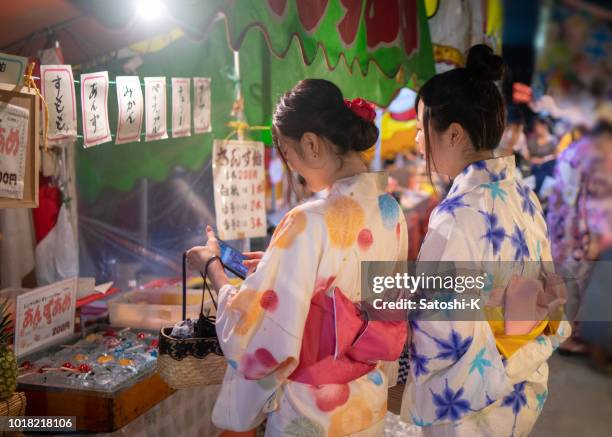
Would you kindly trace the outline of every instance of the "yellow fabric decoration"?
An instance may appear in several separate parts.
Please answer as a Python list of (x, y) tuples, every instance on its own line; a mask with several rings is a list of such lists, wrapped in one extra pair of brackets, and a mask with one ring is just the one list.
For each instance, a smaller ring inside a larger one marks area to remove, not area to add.
[(505, 323), (503, 317), (503, 307), (484, 308), (489, 324), (493, 332), (498, 350), (506, 359), (510, 358), (516, 351), (526, 344), (534, 340), (542, 334), (551, 335), (555, 333), (559, 326), (561, 318), (556, 316), (554, 321), (544, 320), (538, 323), (529, 333), (521, 335), (505, 335)]
[(270, 126), (249, 126), (246, 122), (240, 121), (232, 121), (227, 123), (226, 122), (226, 126), (230, 127), (232, 130), (225, 139), (226, 140), (230, 139), (233, 136), (237, 134), (240, 136), (242, 134), (246, 131), (253, 131), (270, 130)]

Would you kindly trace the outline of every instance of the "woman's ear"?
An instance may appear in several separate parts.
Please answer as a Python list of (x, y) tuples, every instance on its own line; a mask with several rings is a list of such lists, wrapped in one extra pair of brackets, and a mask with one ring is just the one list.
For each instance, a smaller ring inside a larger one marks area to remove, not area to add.
[(311, 132), (305, 132), (300, 141), (300, 146), (306, 158), (312, 158), (316, 159), (320, 157), (322, 153), (322, 144), (320, 138), (315, 134)]
[(450, 141), (451, 148), (460, 145), (464, 145), (471, 144), (468, 137), (467, 133), (463, 127), (458, 123), (452, 122), (449, 127)]

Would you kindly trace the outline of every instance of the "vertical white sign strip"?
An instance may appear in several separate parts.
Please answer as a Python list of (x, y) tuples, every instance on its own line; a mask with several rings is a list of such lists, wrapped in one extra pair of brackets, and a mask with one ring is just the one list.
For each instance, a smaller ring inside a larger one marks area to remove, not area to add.
[(56, 144), (64, 140), (71, 139), (75, 139), (77, 134), (77, 122), (76, 101), (72, 69), (70, 65), (41, 65), (41, 92), (47, 103), (49, 114), (49, 121), (47, 134), (47, 138), (50, 144)]
[(93, 73), (81, 74), (81, 98), (84, 147), (90, 147), (111, 141), (111, 136), (108, 118), (108, 89), (109, 83), (107, 71)]
[(191, 136), (191, 82), (190, 78), (172, 78), (172, 138)]
[(153, 141), (168, 138), (167, 132), (166, 103), (166, 77), (145, 77), (145, 101), (146, 109), (145, 113), (146, 121), (146, 130), (145, 141)]
[(141, 91), (140, 81), (138, 76), (116, 76), (116, 86), (118, 102), (118, 117), (117, 130), (115, 140), (115, 144), (122, 144), (132, 142), (139, 142), (141, 133), (143, 112), (144, 108), (142, 90)]

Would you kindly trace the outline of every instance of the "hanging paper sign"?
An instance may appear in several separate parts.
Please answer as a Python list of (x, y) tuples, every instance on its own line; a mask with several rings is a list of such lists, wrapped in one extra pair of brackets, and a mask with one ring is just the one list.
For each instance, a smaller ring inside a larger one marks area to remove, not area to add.
[(212, 131), (211, 123), (211, 82), (210, 78), (194, 77), (194, 111), (193, 115), (194, 121), (194, 130), (196, 134), (210, 132)]
[(151, 141), (169, 138), (167, 133), (166, 110), (166, 77), (147, 77), (145, 80), (145, 93), (146, 115), (146, 132), (145, 141)]
[(28, 60), (27, 58), (3, 53), (0, 53), (0, 82), (10, 84), (22, 85), (25, 71)]
[(19, 199), (23, 199), (24, 181), (24, 176), (26, 161), (26, 151), (28, 140), (28, 127), (29, 113), (28, 109), (9, 104), (4, 102), (0, 102), (0, 197)]
[(76, 138), (77, 132), (77, 121), (76, 104), (73, 75), (72, 70), (70, 65), (41, 65), (41, 87), (43, 96), (47, 103), (49, 115), (49, 121), (47, 133), (47, 139), (52, 145), (66, 139)]
[(14, 85), (0, 83), (0, 209), (7, 208), (38, 208), (39, 190), (39, 162), (40, 104), (39, 91), (25, 87), (18, 88)]
[(191, 111), (190, 78), (172, 78), (172, 138), (191, 136)]
[(74, 328), (76, 301), (77, 278), (72, 278), (43, 287), (41, 287), (20, 295), (16, 297), (15, 322), (15, 353), (18, 357), (62, 338), (71, 336), (74, 332)]
[(139, 142), (142, 124), (143, 108), (143, 99), (139, 76), (116, 76), (116, 85), (119, 111), (117, 129), (115, 140), (115, 144), (122, 144), (132, 142)]
[(229, 141), (215, 140), (213, 146), (213, 171), (215, 204), (217, 228), (221, 239), (231, 240), (244, 238), (261, 237), (266, 235), (265, 197), (264, 146), (262, 142), (244, 141)]
[(111, 137), (108, 118), (108, 110), (107, 105), (108, 99), (108, 87), (109, 83), (107, 71), (93, 73), (81, 74), (81, 94), (82, 116), (84, 144), (85, 147), (90, 147), (111, 141)]

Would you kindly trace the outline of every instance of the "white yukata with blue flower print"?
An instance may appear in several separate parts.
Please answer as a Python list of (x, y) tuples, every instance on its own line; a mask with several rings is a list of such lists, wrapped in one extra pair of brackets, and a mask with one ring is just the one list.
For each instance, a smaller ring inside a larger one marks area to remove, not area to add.
[[(548, 359), (556, 347), (570, 334), (570, 325), (562, 320), (556, 329), (525, 343), (506, 359), (498, 348), (493, 330), (487, 321), (420, 321), (411, 323), (410, 372), (402, 404), (402, 419), (422, 427), (425, 435), (445, 436), (523, 436), (529, 433), (541, 411), (547, 395)], [(540, 204), (532, 190), (515, 177), (514, 156), (490, 159), (473, 163), (455, 178), (449, 195), (432, 213), (427, 234), (419, 255), (419, 261), (456, 261), (461, 262), (520, 261), (551, 261), (550, 246)]]

